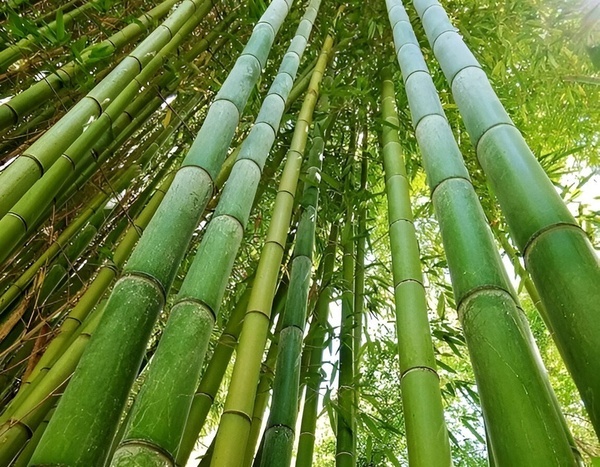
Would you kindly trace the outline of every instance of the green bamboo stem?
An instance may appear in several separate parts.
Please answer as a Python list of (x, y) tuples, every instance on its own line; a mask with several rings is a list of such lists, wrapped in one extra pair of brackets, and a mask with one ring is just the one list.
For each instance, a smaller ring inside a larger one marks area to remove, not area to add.
[(200, 381), (192, 403), (190, 409), (181, 443), (177, 454), (176, 465), (182, 467), (186, 465), (195, 445), (210, 409), (219, 389), (225, 372), (237, 343), (243, 318), (250, 295), (251, 283), (246, 289), (234, 308), (219, 339), (209, 363)]
[(331, 284), (334, 270), (337, 245), (338, 231), (337, 225), (333, 224), (330, 231), (328, 243), (323, 255), (323, 275), (320, 292), (315, 307), (315, 314), (313, 318), (315, 325), (314, 332), (307, 337), (307, 341), (303, 352), (309, 355), (308, 360), (306, 389), (295, 467), (311, 467), (313, 462), (316, 426), (318, 415), (319, 390), (323, 377), (321, 372), (323, 353), (325, 346), (329, 315), (329, 309), (333, 288)]
[(96, 59), (97, 54), (108, 57), (135, 40), (157, 21), (167, 15), (172, 6), (176, 4), (178, 0), (165, 0), (154, 8), (139, 17), (124, 28), (103, 41), (89, 47), (82, 51), (80, 60), (69, 62), (58, 69), (13, 98), (8, 102), (0, 105), (0, 131), (16, 123), (28, 115), (35, 109), (55, 96), (61, 90), (72, 85), (76, 82), (75, 77), (84, 72), (91, 62)]
[(268, 404), (271, 397), (271, 390), (274, 379), (274, 368), (276, 364), (278, 353), (278, 342), (277, 337), (279, 333), (277, 328), (280, 328), (282, 321), (278, 320), (276, 331), (260, 369), (260, 375), (256, 390), (256, 395), (253, 408), (251, 425), (243, 463), (241, 467), (259, 467), (265, 440), (264, 435), (259, 442), (263, 421)]
[[(278, 129), (287, 93), (290, 89), (320, 2), (316, 0), (311, 4), (285, 57), (280, 70), (249, 135), (244, 142), (215, 212), (201, 242), (194, 260), (182, 285), (145, 381), (132, 410), (132, 416), (122, 444), (115, 453), (112, 465), (123, 465), (138, 457), (151, 456), (150, 449), (169, 454), (175, 458), (190, 407), (213, 324), (218, 312), (243, 235), (264, 165)], [(186, 359), (173, 359), (173, 355), (187, 355)]]
[(106, 204), (116, 191), (117, 193), (127, 187), (131, 181), (138, 173), (137, 167), (131, 167), (121, 174), (119, 174), (112, 180), (108, 183), (110, 188), (97, 194), (60, 235), (47, 247), (39, 258), (16, 280), (11, 285), (0, 297), (0, 315), (4, 313), (15, 299), (25, 292), (26, 288), (36, 275), (41, 268), (46, 266), (52, 262), (63, 250), (71, 240), (75, 237), (94, 215), (103, 210)]
[[(291, 145), (276, 198), (273, 214), (257, 270), (257, 275), (244, 322), (236, 359), (224, 411), (218, 431), (215, 449), (211, 465), (216, 466), (225, 466), (240, 465), (243, 461), (251, 423), (262, 354), (266, 341), (272, 303), (277, 277), (285, 249), (286, 238), (289, 227), (298, 179), (305, 149), (308, 130), (318, 95), (319, 87), (334, 39), (328, 35), (321, 50), (319, 60), (311, 79), (311, 83), (298, 118)], [(236, 446), (231, 446), (234, 439)]]
[(49, 421), (52, 416), (54, 412), (54, 407), (48, 411), (45, 417), (23, 449), (18, 455), (18, 456), (14, 461), (11, 467), (27, 467), (32, 455), (48, 425)]
[(251, 426), (242, 467), (250, 467), (255, 465), (259, 461), (260, 449), (256, 452), (257, 445), (263, 424), (263, 420), (270, 397), (274, 376), (274, 369), (278, 352), (278, 340), (283, 322), (281, 318), (287, 301), (289, 286), (287, 282), (281, 283), (273, 301), (273, 311), (271, 317), (271, 322), (277, 321), (274, 327), (273, 337), (271, 339), (269, 349), (261, 365), (260, 374), (256, 390), (256, 395), (252, 415)]
[(291, 268), (290, 288), (283, 317), (283, 324), (279, 336), (277, 360), (271, 407), (269, 418), (264, 436), (264, 447), (260, 462), (260, 466), (289, 466), (291, 462), (298, 408), (300, 376), (300, 366), (303, 338), (306, 321), (309, 288), (311, 283), (314, 242), (318, 204), (321, 158), (324, 148), (323, 129), (315, 123), (315, 135), (308, 159), (308, 167), (302, 197), (300, 202), (301, 210)]
[(258, 23), (248, 45), (236, 63), (211, 106), (200, 131), (156, 214), (148, 226), (124, 269), (123, 277), (116, 284), (107, 304), (105, 315), (62, 398), (52, 419), (32, 459), (32, 463), (52, 464), (69, 463), (80, 465), (102, 465), (107, 455), (128, 393), (142, 360), (146, 343), (195, 228), (213, 191), (213, 181), (221, 166), (247, 100), (260, 74), (276, 35), (290, 7), (284, 0), (277, 0), (270, 5), (263, 19)]
[[(9, 66), (16, 62), (22, 57), (24, 57), (38, 46), (39, 39), (50, 33), (56, 34), (59, 30), (58, 20), (54, 20), (46, 25), (39, 28), (36, 34), (31, 34), (15, 43), (0, 51), (0, 72), (5, 72)], [(62, 14), (62, 25), (60, 26), (63, 30), (62, 33), (66, 35), (64, 29), (68, 28), (73, 22), (77, 18), (87, 11), (93, 8), (99, 0), (87, 2), (80, 6), (66, 13)]]
[(340, 335), (339, 366), (337, 433), (336, 442), (336, 467), (356, 467), (356, 396), (354, 382), (354, 309), (354, 235), (352, 210), (349, 205), (346, 211), (344, 227), (342, 231), (342, 247), (343, 251), (342, 270), (343, 287), (341, 297), (342, 305)]
[(154, 56), (144, 67), (114, 99), (95, 121), (90, 124), (84, 133), (71, 144), (43, 175), (19, 200), (0, 221), (0, 263), (21, 242), (27, 233), (28, 228), (33, 225), (52, 202), (53, 197), (62, 189), (69, 177), (73, 174), (89, 152), (97, 143), (98, 139), (104, 136), (110, 138), (110, 130), (113, 125), (123, 114), (125, 122), (131, 118), (129, 113), (122, 114), (149, 79), (163, 64), (166, 59), (179, 45), (188, 34), (192, 31), (211, 8), (210, 2), (206, 2), (189, 16), (188, 20), (183, 24), (168, 43), (157, 52)]
[[(360, 385), (360, 364), (363, 322), (365, 295), (365, 247), (367, 235), (366, 214), (366, 208), (365, 201), (360, 201), (357, 214), (357, 236), (355, 240), (355, 252), (356, 250), (355, 264), (354, 327), (354, 368), (357, 399), (356, 403), (358, 408), (359, 398), (358, 394)], [(367, 195), (368, 161), (367, 156), (368, 132), (365, 124), (362, 133), (362, 140), (360, 181), (359, 192), (361, 196)]]
[(12, 414), (11, 418), (0, 427), (0, 465), (8, 465), (11, 461), (21, 450), (47, 415), (48, 411), (54, 406), (56, 394), (72, 374), (89, 340), (91, 334), (95, 330), (102, 315), (102, 311), (98, 310), (86, 324), (79, 335), (69, 347), (68, 351), (63, 354), (52, 366), (41, 383), (37, 385), (31, 390)]
[(536, 286), (546, 310), (556, 344), (577, 386), (597, 434), (600, 435), (600, 349), (597, 344), (600, 333), (600, 265), (596, 254), (584, 230), (580, 228), (494, 92), (483, 70), (460, 36), (455, 30), (440, 4), (433, 0), (415, 0), (414, 4), (421, 18), (430, 43), (449, 83), (484, 172), (488, 178), (505, 216), (511, 235), (524, 257), (526, 266)]
[(570, 448), (568, 432), (526, 321), (495, 246), (492, 235), (445, 115), (401, 2), (388, 0), (388, 9), (396, 40), (396, 45), (418, 142), (420, 146), (446, 253), (457, 306), (474, 370), (494, 459), (500, 465), (576, 465)]
[[(108, 76), (97, 85), (49, 130), (0, 174), (0, 217), (4, 217), (17, 202), (51, 167), (60, 158), (62, 162), (70, 159), (60, 157), (81, 135), (79, 142), (87, 144), (88, 139), (95, 140), (95, 132), (83, 131), (91, 119), (95, 120), (102, 116), (120, 95), (122, 90), (153, 60), (154, 55), (169, 43), (174, 35), (186, 24), (191, 16), (200, 11), (208, 12), (212, 5), (212, 0), (185, 0), (176, 10), (126, 57), (117, 66)], [(7, 225), (0, 232), (18, 231), (27, 227), (25, 219), (10, 214), (4, 221)], [(5, 255), (5, 247), (2, 247), (0, 254)]]
[(395, 94), (390, 69), (383, 72), (382, 117), (389, 125), (382, 128), (382, 148), (388, 203), (388, 214), (392, 264), (395, 290), (396, 324), (399, 346), (402, 398), (410, 466), (452, 466), (449, 442), (444, 418), (441, 394), (428, 318), (428, 311), (419, 251), (411, 206), (409, 181), (407, 177), (397, 130), (399, 123), (395, 105)]

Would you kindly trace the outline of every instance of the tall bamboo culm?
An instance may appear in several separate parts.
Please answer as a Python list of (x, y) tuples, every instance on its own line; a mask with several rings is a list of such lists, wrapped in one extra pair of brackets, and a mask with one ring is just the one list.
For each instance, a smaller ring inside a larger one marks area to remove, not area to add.
[(291, 88), (321, 0), (313, 0), (308, 7), (272, 87), (265, 100), (255, 124), (244, 142), (216, 210), (206, 231), (193, 262), (181, 288), (143, 386), (136, 400), (124, 439), (113, 460), (113, 465), (126, 465), (133, 458), (146, 455), (151, 443), (157, 443), (162, 453), (169, 452), (174, 458), (185, 426), (185, 419), (190, 408), (210, 336), (245, 229), (264, 165), (278, 130), (287, 96)]
[(279, 338), (278, 352), (270, 413), (264, 437), (264, 446), (260, 463), (261, 467), (287, 467), (291, 463), (298, 409), (298, 398), (300, 379), (300, 364), (308, 300), (308, 294), (311, 281), (314, 240), (318, 205), (320, 172), (322, 164), (321, 159), (324, 149), (323, 126), (316, 122), (313, 132), (314, 136), (308, 159), (308, 167), (302, 197), (300, 201), (301, 212), (296, 235), (296, 241), (291, 268), (290, 285)]
[(324, 43), (299, 115), (276, 197), (272, 218), (257, 269), (257, 277), (254, 284), (242, 330), (237, 356), (232, 375), (224, 410), (218, 430), (214, 454), (211, 463), (212, 467), (239, 466), (243, 461), (248, 437), (250, 429), (261, 360), (267, 336), (273, 298), (278, 275), (283, 255), (293, 207), (298, 178), (304, 155), (308, 131), (317, 99), (320, 85), (333, 43), (333, 37), (327, 36)]
[(496, 95), (480, 65), (451, 23), (442, 6), (435, 0), (414, 0), (414, 5), (421, 19), (429, 41), (447, 79), (484, 172), (488, 178), (507, 221), (511, 235), (524, 257), (526, 266), (540, 294), (556, 344), (577, 386), (596, 432), (600, 437), (600, 347), (598, 343), (600, 332), (600, 265), (596, 254), (584, 230), (578, 225)]
[(259, 21), (245, 50), (240, 56), (209, 109), (203, 125), (156, 214), (152, 219), (125, 267), (122, 278), (116, 284), (106, 306), (105, 316), (96, 331), (32, 458), (32, 464), (104, 465), (129, 390), (141, 363), (144, 350), (159, 311), (162, 307), (195, 228), (213, 191), (215, 178), (222, 164), (249, 96), (257, 81), (275, 36), (288, 12), (289, 4), (282, 0), (275, 0), (267, 9), (264, 16), (267, 24)]
[(444, 418), (442, 399), (428, 317), (428, 309), (421, 265), (420, 254), (413, 217), (410, 196), (410, 181), (408, 180), (398, 133), (399, 122), (395, 105), (395, 93), (390, 68), (385, 68), (382, 73), (383, 82), (382, 99), (382, 119), (389, 124), (382, 127), (382, 148), (388, 206), (389, 232), (395, 295), (396, 324), (400, 365), (400, 379), (409, 461), (410, 467), (452, 466), (449, 441)]
[(553, 394), (525, 318), (501, 261), (490, 230), (464, 164), (406, 13), (400, 0), (387, 0), (388, 12), (393, 29), (398, 58), (402, 72), (418, 143), (420, 147), (445, 248), (457, 307), (469, 350), (481, 400), (493, 457), (499, 465), (566, 466), (576, 464), (569, 442), (570, 436)]
[(312, 318), (317, 321), (314, 334), (308, 338), (303, 351), (310, 353), (307, 374), (306, 390), (299, 437), (298, 449), (295, 467), (312, 467), (315, 439), (315, 434), (318, 412), (319, 391), (322, 380), (321, 368), (326, 335), (328, 326), (329, 310), (333, 288), (332, 281), (334, 269), (338, 235), (339, 231), (337, 225), (333, 224), (330, 231), (328, 243), (322, 258), (323, 264), (323, 275), (320, 293), (315, 306), (315, 314)]

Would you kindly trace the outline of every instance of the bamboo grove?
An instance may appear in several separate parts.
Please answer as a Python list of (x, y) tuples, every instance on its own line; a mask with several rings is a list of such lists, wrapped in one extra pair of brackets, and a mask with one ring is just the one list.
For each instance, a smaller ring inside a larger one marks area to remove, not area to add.
[(6, 466), (384, 466), (583, 466), (600, 457), (600, 267), (597, 254), (600, 213), (589, 199), (597, 180), (598, 146), (597, 70), (576, 45), (579, 16), (557, 0), (513, 2), (457, 1), (205, 0), (11, 0), (0, 5), (0, 466)]

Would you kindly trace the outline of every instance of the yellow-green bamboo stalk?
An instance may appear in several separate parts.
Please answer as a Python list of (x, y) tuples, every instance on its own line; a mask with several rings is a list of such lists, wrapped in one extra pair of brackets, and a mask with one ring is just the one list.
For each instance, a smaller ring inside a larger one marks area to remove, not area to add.
[(390, 69), (385, 69), (383, 73), (382, 116), (387, 125), (382, 127), (382, 147), (388, 205), (389, 232), (395, 292), (396, 324), (399, 343), (400, 376), (409, 461), (411, 466), (431, 467), (435, 466), (446, 467), (452, 465), (447, 429), (445, 424), (441, 394), (428, 318), (427, 303), (420, 260), (419, 249), (413, 217), (410, 196), (410, 183), (407, 176), (397, 130), (399, 124), (395, 103), (395, 95)]
[(308, 91), (299, 115), (275, 203), (272, 219), (257, 270), (257, 275), (245, 318), (236, 360), (220, 425), (211, 466), (239, 466), (243, 461), (250, 428), (262, 354), (266, 341), (273, 297), (280, 266), (285, 248), (285, 243), (289, 227), (298, 179), (305, 149), (307, 136), (318, 94), (320, 84), (333, 42), (333, 37), (327, 36), (311, 79)]

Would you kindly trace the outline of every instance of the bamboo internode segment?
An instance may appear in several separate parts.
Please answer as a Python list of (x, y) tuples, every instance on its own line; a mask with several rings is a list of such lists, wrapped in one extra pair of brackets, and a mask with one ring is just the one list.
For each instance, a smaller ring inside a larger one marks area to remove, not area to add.
[(250, 283), (235, 306), (220, 337), (216, 347), (201, 380), (193, 399), (187, 419), (185, 428), (176, 458), (176, 465), (181, 467), (185, 466), (193, 450), (210, 409), (218, 391), (236, 345), (241, 329), (241, 325), (250, 295), (252, 284)]
[[(156, 53), (168, 44), (176, 33), (187, 23), (191, 16), (200, 11), (208, 12), (212, 6), (212, 0), (185, 0), (176, 10), (126, 57), (97, 85), (59, 120), (55, 125), (36, 141), (0, 175), (0, 216), (6, 225), (2, 235), (9, 231), (13, 235), (24, 227), (28, 228), (27, 221), (18, 214), (4, 217), (29, 189), (39, 180), (76, 140), (86, 145), (90, 144), (86, 139), (93, 139), (93, 132), (84, 131), (90, 121), (98, 119), (129, 84), (152, 60)], [(7, 255), (3, 246), (0, 253), (5, 259)]]
[(418, 244), (413, 218), (409, 185), (397, 130), (399, 124), (395, 103), (395, 94), (390, 69), (383, 71), (382, 118), (389, 124), (382, 127), (382, 148), (388, 204), (388, 214), (393, 276), (395, 292), (396, 324), (399, 346), (402, 396), (409, 460), (413, 466), (448, 466), (452, 464), (449, 441), (444, 418), (441, 394), (428, 318), (428, 311)]
[[(140, 366), (147, 340), (195, 229), (213, 191), (213, 182), (225, 157), (246, 102), (259, 76), (275, 36), (289, 10), (288, 4), (282, 0), (277, 0), (265, 12), (266, 21), (259, 22), (248, 44), (208, 110), (206, 119), (164, 199), (125, 267), (123, 277), (117, 283), (107, 303), (105, 316), (94, 335), (32, 459), (33, 463), (71, 463), (79, 465), (99, 465), (105, 462), (129, 390)], [(257, 43), (266, 33), (268, 39), (257, 51)]]
[(540, 294), (556, 344), (578, 388), (597, 434), (600, 435), (600, 348), (597, 342), (600, 330), (600, 262), (586, 234), (578, 225), (496, 95), (480, 65), (451, 23), (441, 5), (435, 0), (414, 0), (414, 5), (421, 19), (429, 41), (447, 79), (481, 164), (504, 213), (512, 237), (524, 256), (526, 266)]
[(77, 76), (81, 74), (94, 56), (95, 52), (100, 51), (111, 55), (136, 39), (143, 33), (156, 21), (164, 17), (177, 2), (177, 0), (165, 0), (157, 6), (140, 16), (133, 22), (100, 43), (91, 46), (82, 51), (80, 60), (69, 62), (31, 86), (26, 90), (15, 96), (8, 102), (0, 105), (0, 132), (21, 120), (41, 105), (52, 98), (63, 89), (71, 86)]
[[(262, 354), (265, 346), (272, 303), (290, 222), (295, 195), (309, 128), (317, 99), (319, 87), (333, 43), (333, 37), (327, 36), (299, 115), (285, 166), (282, 174), (271, 221), (257, 270), (257, 274), (245, 318), (230, 386), (217, 436), (216, 446), (211, 465), (216, 466), (226, 466), (241, 465), (244, 459), (245, 449), (250, 429)], [(232, 446), (231, 440), (235, 440), (236, 445)], [(298, 56), (292, 53), (285, 56)], [(281, 67), (287, 66), (285, 60)], [(306, 27), (301, 24), (299, 28)]]
[[(388, 11), (417, 139), (422, 152), (424, 165), (446, 252), (456, 301), (476, 378), (494, 459), (501, 465), (576, 465), (569, 443), (572, 440), (540, 361), (535, 343), (502, 263), (484, 214), (439, 99), (402, 2), (387, 0)], [(521, 434), (526, 419), (528, 436), (525, 440)]]

